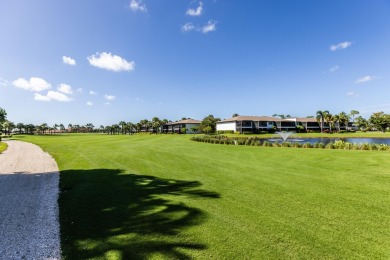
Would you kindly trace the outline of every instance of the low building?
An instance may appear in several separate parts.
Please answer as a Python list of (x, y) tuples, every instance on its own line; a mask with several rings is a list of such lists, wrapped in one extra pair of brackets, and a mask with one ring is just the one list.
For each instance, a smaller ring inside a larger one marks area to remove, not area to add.
[(245, 132), (258, 133), (262, 131), (269, 131), (273, 129), (276, 129), (277, 125), (277, 121), (280, 121), (280, 119), (264, 116), (238, 116), (227, 119), (221, 120), (216, 123), (216, 131), (230, 131), (243, 133)]
[(198, 128), (201, 122), (200, 120), (196, 120), (192, 119), (188, 119), (182, 120), (174, 122), (170, 122), (161, 126), (161, 132), (164, 133), (182, 133), (182, 129), (186, 129), (186, 133), (189, 134), (200, 133), (200, 131), (196, 129), (194, 132), (194, 128)]

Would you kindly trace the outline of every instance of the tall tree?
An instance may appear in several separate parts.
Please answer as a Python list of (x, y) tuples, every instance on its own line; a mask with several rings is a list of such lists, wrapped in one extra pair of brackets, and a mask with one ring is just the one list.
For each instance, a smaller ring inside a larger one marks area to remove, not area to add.
[(355, 122), (355, 116), (359, 114), (359, 111), (355, 110), (351, 110), (350, 113), (351, 118), (352, 116), (352, 121)]
[(205, 117), (202, 121), (199, 126), (199, 130), (203, 132), (209, 133), (217, 131), (216, 130), (216, 122), (220, 121), (220, 118), (214, 118), (214, 116), (212, 115), (208, 115), (210, 116)]
[(334, 127), (335, 118), (331, 113), (327, 113), (324, 118), (325, 122), (328, 123), (329, 127), (329, 131), (333, 131), (332, 130)]
[(316, 118), (317, 122), (319, 122), (320, 123), (321, 133), (323, 133), (324, 121), (327, 114), (329, 114), (329, 111), (326, 110), (322, 111), (320, 110), (316, 112)]
[(121, 128), (121, 132), (123, 136), (125, 130), (126, 124), (126, 122), (124, 121), (120, 121), (119, 124)]
[(374, 114), (370, 117), (369, 122), (378, 130), (384, 133), (390, 126), (390, 115), (383, 112), (379, 112), (375, 113), (372, 113)]
[(341, 125), (345, 126), (346, 131), (348, 127), (349, 117), (346, 112), (341, 112), (336, 116), (338, 116), (339, 130)]

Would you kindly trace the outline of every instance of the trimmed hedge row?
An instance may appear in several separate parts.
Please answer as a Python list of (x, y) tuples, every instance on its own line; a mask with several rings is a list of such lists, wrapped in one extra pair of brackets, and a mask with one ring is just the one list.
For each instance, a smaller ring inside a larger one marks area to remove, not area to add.
[(257, 138), (236, 137), (232, 138), (227, 137), (222, 135), (210, 136), (195, 136), (190, 139), (194, 141), (216, 144), (237, 145), (255, 146), (276, 147), (310, 148), (331, 149), (359, 150), (376, 150), (385, 151), (390, 150), (390, 146), (386, 144), (378, 144), (362, 143), (356, 144), (347, 142), (340, 140), (335, 141), (326, 145), (323, 143), (316, 143), (312, 144), (308, 143), (290, 142), (283, 142), (281, 143), (277, 142), (263, 141), (263, 139)]

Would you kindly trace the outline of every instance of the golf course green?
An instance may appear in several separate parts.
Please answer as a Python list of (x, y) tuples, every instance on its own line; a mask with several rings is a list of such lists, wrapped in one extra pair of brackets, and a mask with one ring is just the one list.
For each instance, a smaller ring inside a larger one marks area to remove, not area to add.
[(53, 156), (57, 162), (60, 170), (60, 196), (59, 200), (62, 252), (65, 259), (301, 259), (354, 259), (359, 258), (390, 259), (390, 152), (342, 150), (215, 145), (190, 141), (190, 135), (140, 135), (66, 134), (47, 136), (14, 136), (15, 139), (35, 143)]

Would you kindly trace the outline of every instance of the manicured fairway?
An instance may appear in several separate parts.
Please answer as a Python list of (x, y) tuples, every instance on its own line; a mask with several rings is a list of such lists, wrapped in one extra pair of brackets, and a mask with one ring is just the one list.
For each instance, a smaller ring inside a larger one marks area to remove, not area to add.
[(20, 139), (38, 144), (55, 157), (61, 171), (60, 218), (63, 254), (68, 259), (103, 258), (114, 259), (143, 259), (147, 258), (176, 259), (292, 259), (354, 259), (359, 258), (390, 259), (390, 152), (281, 148), (216, 145), (189, 141), (190, 136), (162, 135), (111, 136), (107, 135), (64, 135), (60, 136), (21, 136)]

